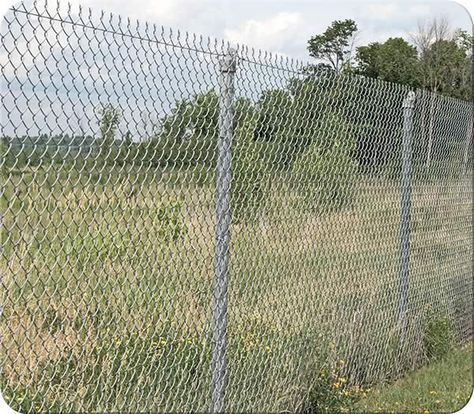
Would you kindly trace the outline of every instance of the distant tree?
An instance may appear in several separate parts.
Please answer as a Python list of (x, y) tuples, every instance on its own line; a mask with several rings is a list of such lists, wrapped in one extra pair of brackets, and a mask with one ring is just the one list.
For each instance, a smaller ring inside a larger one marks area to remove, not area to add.
[(122, 114), (120, 109), (111, 104), (108, 103), (99, 105), (96, 109), (96, 113), (99, 118), (99, 123), (100, 139), (96, 143), (98, 151), (97, 157), (97, 161), (107, 164), (114, 165), (123, 162), (124, 155), (122, 150), (118, 146), (115, 137), (121, 118)]
[(434, 132), (437, 100), (434, 94), (438, 93), (455, 97), (460, 98), (468, 99), (472, 92), (466, 81), (469, 77), (465, 74), (467, 62), (466, 52), (459, 48), (454, 40), (439, 40), (434, 43), (431, 46), (421, 58), (425, 88), (434, 93), (430, 95), (428, 134), (426, 156), (426, 168), (430, 167), (432, 156), (432, 152), (435, 130)]
[(427, 19), (418, 21), (417, 30), (410, 36), (412, 41), (417, 48), (421, 57), (428, 51), (432, 44), (438, 41), (449, 39), (451, 35), (450, 23), (446, 17), (437, 17), (430, 20)]
[[(160, 126), (157, 133), (141, 147), (147, 147), (147, 159), (166, 165), (185, 166), (200, 164), (213, 165), (216, 161), (219, 112), (219, 99), (214, 89), (206, 92), (197, 94), (189, 99), (177, 102), (171, 113), (160, 119)], [(253, 106), (250, 100), (246, 98), (238, 98), (234, 104), (234, 129), (246, 121), (247, 114), (253, 113)]]
[(469, 34), (468, 32), (464, 30), (459, 29), (455, 31), (454, 40), (457, 44), (458, 48), (464, 52), (466, 57), (462, 69), (460, 79), (460, 92), (459, 96), (465, 99), (473, 100), (474, 96), (473, 85), (473, 72), (474, 42), (474, 36)]
[[(172, 110), (170, 114), (164, 117), (160, 120), (161, 126), (159, 134), (171, 137), (177, 141), (188, 141), (194, 139), (216, 138), (218, 129), (219, 105), (219, 100), (218, 96), (214, 90), (198, 94), (189, 99), (185, 99), (178, 102)], [(238, 98), (234, 105), (234, 119), (237, 124), (241, 122), (244, 118), (245, 113), (252, 110), (252, 104), (248, 98)]]
[(115, 137), (115, 134), (121, 119), (121, 113), (120, 109), (115, 107), (111, 104), (103, 104), (98, 107), (96, 111), (99, 117), (99, 126), (100, 130), (101, 138), (104, 142), (112, 143)]
[(290, 95), (287, 90), (281, 89), (266, 90), (262, 93), (257, 103), (258, 118), (256, 128), (256, 138), (268, 141), (273, 141), (288, 125), (290, 109), (292, 104), (292, 100)]
[(132, 135), (130, 131), (128, 129), (123, 136), (122, 141), (127, 145), (131, 144), (133, 141)]
[(357, 27), (356, 22), (350, 19), (339, 21), (334, 21), (326, 30), (323, 34), (312, 36), (308, 42), (308, 50), (311, 57), (323, 61), (316, 65), (339, 73), (349, 70), (351, 66), (351, 54), (353, 50), (355, 35), (357, 31)]
[(378, 78), (387, 81), (408, 85), (414, 87), (419, 86), (421, 82), (421, 69), (416, 48), (401, 38), (390, 38), (383, 43), (374, 42), (366, 46), (358, 47), (356, 56), (357, 64), (356, 72), (368, 77)]
[(433, 92), (432, 94), (423, 93), (429, 104), (421, 106), (421, 131), (422, 137), (420, 141), (426, 150), (419, 152), (425, 155), (425, 167), (429, 169), (433, 153), (436, 119), (437, 93), (463, 99), (472, 99), (472, 37), (466, 32), (461, 30), (453, 31), (448, 20), (444, 18), (437, 18), (420, 22), (417, 30), (411, 37), (418, 50), (421, 70), (421, 85), (425, 90)]
[(352, 155), (355, 148), (355, 142), (351, 134), (350, 128), (344, 120), (333, 114), (327, 114), (321, 121), (316, 135), (310, 145), (297, 157), (292, 166), (291, 174), (296, 192), (300, 194), (299, 204), (307, 210), (319, 213), (337, 210), (348, 205), (351, 201), (354, 190), (354, 182), (358, 166)]
[(474, 45), (474, 36), (469, 34), (466, 30), (458, 29), (455, 31), (454, 38), (459, 48), (463, 50), (469, 57), (472, 57), (474, 50), (473, 51)]
[(254, 139), (257, 117), (250, 114), (243, 117), (234, 131), (232, 154), (232, 181), (231, 185), (232, 205), (232, 220), (235, 222), (246, 222), (251, 221), (256, 218), (264, 199), (264, 182), (266, 175), (268, 165), (265, 161), (264, 157), (265, 143)]
[(424, 72), (425, 87), (432, 91), (456, 97), (463, 98), (464, 87), (463, 82), (463, 72), (465, 68), (467, 57), (465, 51), (458, 47), (455, 40), (439, 40), (432, 44), (422, 58), (422, 65)]
[(472, 58), (473, 38), (465, 31), (460, 29), (453, 31), (447, 18), (436, 18), (418, 23), (417, 31), (410, 36), (418, 51), (421, 70), (421, 83), (424, 88), (430, 91), (464, 99), (472, 98)]
[(334, 108), (337, 100), (331, 96), (335, 89), (330, 87), (330, 83), (335, 81), (336, 76), (317, 76), (313, 73), (302, 79), (298, 78), (292, 79), (283, 91), (273, 91), (269, 94), (263, 93), (259, 105), (257, 105), (259, 117), (258, 136), (263, 137), (268, 142), (266, 154), (272, 157), (274, 165), (281, 169), (287, 169), (300, 154), (317, 138), (320, 125), (320, 119)]

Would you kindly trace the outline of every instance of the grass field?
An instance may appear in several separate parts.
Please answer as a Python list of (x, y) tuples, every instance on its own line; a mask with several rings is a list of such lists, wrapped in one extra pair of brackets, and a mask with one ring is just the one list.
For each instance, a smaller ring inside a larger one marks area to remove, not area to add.
[(410, 373), (401, 379), (392, 384), (375, 387), (368, 393), (367, 397), (363, 398), (351, 407), (350, 412), (361, 412), (410, 413), (453, 413), (464, 407), (472, 395), (474, 383), (473, 358), (473, 344), (469, 343), (459, 349), (453, 350), (450, 354), (441, 360), (432, 363), (416, 371)]
[[(19, 411), (158, 411), (207, 410), (209, 405), (215, 193), (212, 181), (197, 184), (192, 171), (135, 173), (117, 168), (94, 174), (39, 169), (8, 174), (3, 193), (2, 264), (4, 303), (0, 332), (2, 339), (2, 392), (11, 405)], [(348, 383), (352, 387), (392, 379), (472, 335), (471, 314), (472, 282), (472, 177), (414, 185), (409, 324), (405, 342), (401, 346), (397, 319), (400, 206), (398, 182), (383, 178), (358, 180), (353, 203), (340, 211), (319, 215), (298, 209), (298, 197), (284, 177), (271, 177), (266, 185), (264, 203), (256, 220), (232, 224), (227, 406), (230, 411), (297, 411), (323, 408), (315, 402), (323, 392), (339, 394)], [(344, 379), (339, 386), (314, 380), (326, 370)]]

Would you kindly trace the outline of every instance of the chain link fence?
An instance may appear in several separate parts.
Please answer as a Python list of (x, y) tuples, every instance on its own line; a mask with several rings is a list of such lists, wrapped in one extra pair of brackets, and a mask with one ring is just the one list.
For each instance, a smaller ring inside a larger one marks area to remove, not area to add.
[(329, 398), (343, 396), (380, 381), (388, 381), (472, 338), (472, 144), (473, 138), (472, 103), (362, 77), (335, 75), (299, 62), (240, 46), (232, 50), (227, 43), (89, 11), (38, 2), (12, 8), (3, 20), (1, 34), (2, 254), (1, 390), (7, 403), (21, 412), (309, 411), (324, 408)]

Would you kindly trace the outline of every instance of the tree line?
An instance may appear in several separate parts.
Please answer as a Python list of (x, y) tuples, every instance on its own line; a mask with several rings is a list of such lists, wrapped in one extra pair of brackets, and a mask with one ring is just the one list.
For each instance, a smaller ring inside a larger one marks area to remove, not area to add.
[[(308, 42), (309, 55), (317, 61), (307, 66), (301, 74), (290, 79), (284, 87), (269, 89), (262, 92), (256, 101), (240, 96), (234, 102), (233, 182), (234, 218), (254, 216), (264, 198), (268, 179), (282, 173), (300, 195), (299, 204), (307, 210), (321, 212), (341, 208), (351, 202), (356, 173), (397, 175), (400, 157), (402, 122), (402, 103), (406, 91), (386, 83), (375, 83), (372, 78), (423, 89), (457, 98), (472, 100), (472, 36), (458, 29), (449, 38), (446, 24), (441, 19), (420, 27), (413, 44), (402, 38), (391, 38), (383, 43), (376, 42), (353, 48), (357, 25), (353, 20), (334, 21), (324, 33), (312, 37)], [(131, 132), (119, 133), (123, 115), (120, 109), (109, 103), (101, 105), (96, 110), (99, 121), (99, 138), (83, 137), (82, 145), (89, 149), (78, 154), (71, 144), (80, 142), (82, 137), (39, 137), (34, 151), (28, 153), (24, 144), (13, 145), (15, 138), (2, 143), (9, 143), (5, 165), (18, 166), (20, 157), (30, 166), (47, 162), (50, 151), (38, 150), (39, 142), (57, 142), (70, 147), (66, 155), (74, 159), (76, 169), (82, 161), (97, 164), (142, 166), (146, 168), (193, 169), (201, 174), (199, 181), (212, 177), (216, 162), (219, 113), (219, 95), (212, 89), (177, 102), (170, 112), (159, 120), (157, 129), (148, 138), (136, 140)], [(459, 145), (465, 141), (465, 132), (458, 128), (455, 133), (447, 126), (453, 119), (436, 116), (436, 106), (428, 105), (420, 115), (422, 134), (415, 144), (415, 163), (427, 167), (427, 153), (430, 162), (448, 162), (459, 155)], [(53, 148), (54, 156), (64, 162), (65, 153)]]
[(419, 22), (417, 30), (409, 36), (409, 40), (399, 37), (390, 38), (383, 42), (374, 42), (354, 48), (354, 42), (357, 37), (358, 29), (356, 22), (350, 19), (333, 22), (324, 33), (313, 36), (308, 42), (309, 55), (319, 61), (314, 66), (340, 73), (354, 73), (368, 77), (424, 89), (436, 93), (467, 100), (473, 100), (473, 69), (472, 64), (474, 43), (473, 36), (460, 28), (453, 30), (446, 18), (436, 18), (430, 21)]

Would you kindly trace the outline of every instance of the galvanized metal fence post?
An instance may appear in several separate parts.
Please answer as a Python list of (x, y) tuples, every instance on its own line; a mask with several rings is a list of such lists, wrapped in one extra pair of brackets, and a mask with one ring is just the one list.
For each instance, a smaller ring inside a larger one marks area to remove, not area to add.
[(401, 331), (401, 342), (403, 343), (405, 335), (407, 321), (406, 316), (408, 304), (409, 274), (410, 244), (411, 218), (412, 169), (413, 135), (413, 111), (415, 99), (415, 93), (411, 90), (403, 101), (403, 126), (402, 149), (401, 184), (401, 214), (400, 237), (400, 279), (399, 302), (399, 324)]
[(212, 382), (211, 386), (212, 402), (211, 412), (220, 413), (224, 411), (224, 403), (226, 368), (227, 326), (227, 312), (228, 302), (230, 226), (231, 217), (230, 202), (231, 168), (232, 161), (233, 113), (234, 81), (237, 58), (235, 51), (231, 50), (219, 61), (220, 77), (219, 127), (217, 169), (217, 196), (216, 219), (216, 238), (214, 288), (213, 334), (212, 367)]

